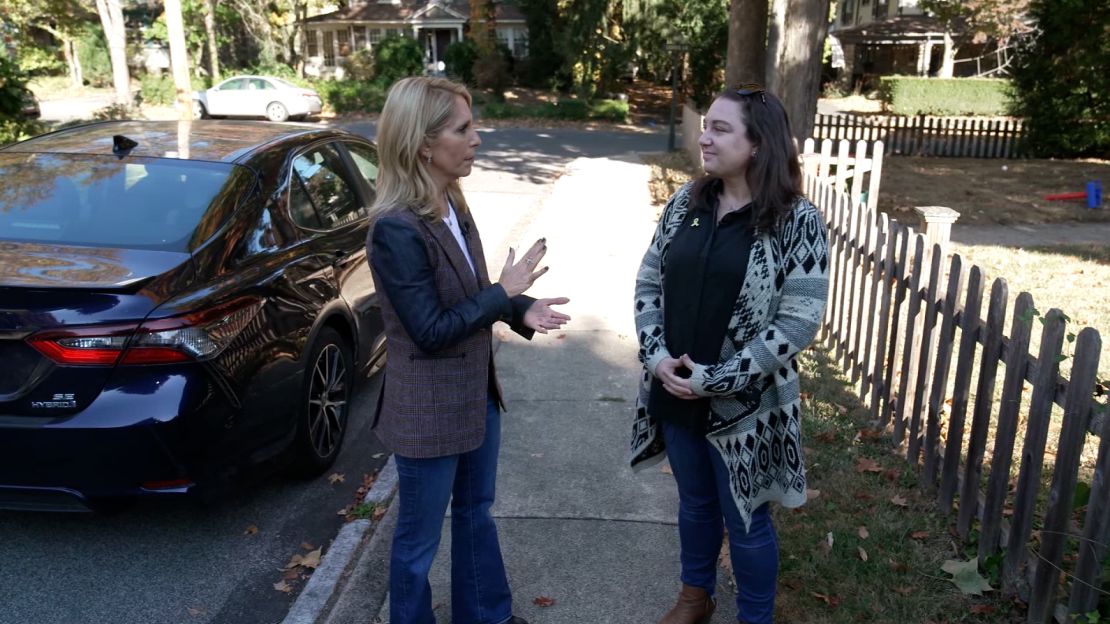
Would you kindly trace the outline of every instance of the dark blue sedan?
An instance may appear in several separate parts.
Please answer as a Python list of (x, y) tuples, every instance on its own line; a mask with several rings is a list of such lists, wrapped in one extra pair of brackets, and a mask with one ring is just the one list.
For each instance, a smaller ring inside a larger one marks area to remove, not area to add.
[(290, 465), (303, 475), (320, 474), (334, 462), (344, 438), (352, 386), (385, 356), (381, 322), (364, 251), (367, 209), (373, 200), (378, 160), (373, 143), (344, 131), (251, 122), (108, 122), (63, 130), (0, 149), (0, 509), (83, 510), (112, 499), (211, 493), (255, 466)]

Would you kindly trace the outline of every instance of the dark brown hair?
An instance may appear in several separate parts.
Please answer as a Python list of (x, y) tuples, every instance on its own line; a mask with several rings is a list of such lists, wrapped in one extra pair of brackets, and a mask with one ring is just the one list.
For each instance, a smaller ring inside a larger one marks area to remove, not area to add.
[[(797, 150), (785, 108), (776, 96), (760, 89), (743, 89), (745, 95), (731, 89), (720, 94), (714, 100), (725, 98), (740, 104), (742, 126), (752, 144), (758, 149), (757, 156), (750, 161), (746, 176), (752, 195), (753, 221), (757, 229), (765, 231), (772, 230), (779, 219), (790, 212), (798, 198), (802, 196), (802, 177)], [(695, 206), (716, 208), (722, 184), (720, 177), (705, 174), (695, 182), (692, 190)]]

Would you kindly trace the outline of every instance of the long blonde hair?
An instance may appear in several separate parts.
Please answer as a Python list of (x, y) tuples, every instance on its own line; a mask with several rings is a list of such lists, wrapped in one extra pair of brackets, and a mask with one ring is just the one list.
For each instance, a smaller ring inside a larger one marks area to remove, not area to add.
[[(406, 208), (427, 219), (438, 217), (436, 209), (439, 198), (435, 184), (420, 153), (421, 148), (436, 138), (446, 126), (453, 111), (456, 97), (462, 96), (469, 107), (472, 102), (470, 94), (463, 85), (441, 78), (409, 77), (397, 81), (390, 89), (379, 120), (377, 138), (380, 166), (375, 200), (369, 211), (372, 218), (392, 209)], [(457, 179), (448, 184), (447, 194), (459, 213), (467, 212), (468, 208)]]

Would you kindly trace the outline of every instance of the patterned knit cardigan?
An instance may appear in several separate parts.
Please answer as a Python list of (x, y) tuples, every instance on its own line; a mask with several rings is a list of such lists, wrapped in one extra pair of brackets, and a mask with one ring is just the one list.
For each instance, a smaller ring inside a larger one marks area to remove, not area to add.
[[(753, 242), (747, 274), (736, 302), (717, 365), (697, 365), (690, 378), (694, 393), (712, 399), (707, 438), (721, 456), (731, 476), (730, 489), (747, 528), (752, 512), (769, 500), (790, 508), (800, 506), (806, 501), (806, 479), (800, 434), (800, 399), (796, 355), (814, 339), (826, 304), (828, 285), (828, 258), (827, 235), (821, 213), (802, 197), (771, 233), (761, 232)], [(665, 449), (659, 425), (646, 411), (652, 375), (660, 361), (668, 356), (663, 333), (662, 278), (670, 241), (688, 211), (692, 184), (688, 183), (670, 198), (638, 272), (635, 290), (635, 319), (643, 368), (634, 422), (630, 463), (638, 471), (664, 459)]]

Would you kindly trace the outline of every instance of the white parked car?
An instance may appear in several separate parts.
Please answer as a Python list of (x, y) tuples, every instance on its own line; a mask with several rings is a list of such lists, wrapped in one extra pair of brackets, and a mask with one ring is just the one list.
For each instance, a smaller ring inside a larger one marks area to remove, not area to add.
[(321, 112), (322, 100), (316, 91), (295, 85), (279, 78), (266, 76), (235, 76), (207, 90), (194, 92), (194, 115), (199, 119), (217, 116), (265, 117), (271, 121), (280, 122), (292, 118), (302, 118)]

